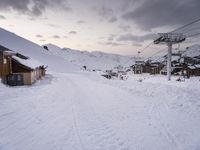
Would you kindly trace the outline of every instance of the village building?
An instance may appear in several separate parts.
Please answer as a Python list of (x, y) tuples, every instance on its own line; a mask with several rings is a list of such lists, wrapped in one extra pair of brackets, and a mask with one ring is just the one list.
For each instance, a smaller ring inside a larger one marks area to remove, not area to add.
[(185, 64), (200, 64), (200, 56), (195, 56), (197, 57), (183, 57), (183, 60)]
[(131, 66), (132, 70), (134, 74), (142, 74), (143, 72), (143, 67), (145, 63), (143, 60), (138, 60), (134, 62), (136, 63), (135, 64)]
[[(182, 60), (181, 55), (181, 53), (174, 53), (172, 54), (171, 63), (171, 74), (176, 75), (181, 75), (182, 73), (183, 65), (181, 61)], [(163, 67), (160, 71), (160, 74), (165, 75), (167, 75), (167, 55), (164, 56), (165, 59)]]
[(200, 76), (200, 64), (194, 65), (189, 65), (185, 64), (182, 71), (182, 74), (188, 77), (189, 78), (191, 76)]
[(43, 76), (45, 76), (46, 71), (46, 67), (43, 66), (45, 65), (41, 65), (37, 62), (21, 54), (15, 52), (3, 46), (0, 46), (0, 77), (3, 83), (13, 86), (28, 85), (32, 85), (35, 81), (39, 79)]
[(151, 63), (151, 61), (147, 61), (143, 67), (143, 73), (148, 73), (152, 75), (159, 74), (160, 74), (160, 72), (164, 66), (161, 62), (156, 61), (152, 61)]

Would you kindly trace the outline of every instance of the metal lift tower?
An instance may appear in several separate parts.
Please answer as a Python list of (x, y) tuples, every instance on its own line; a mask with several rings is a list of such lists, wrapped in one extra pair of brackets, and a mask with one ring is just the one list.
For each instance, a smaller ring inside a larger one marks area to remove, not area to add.
[(185, 41), (186, 38), (187, 37), (180, 33), (159, 33), (159, 37), (160, 36), (158, 39), (154, 40), (154, 44), (167, 44), (168, 48), (168, 55), (167, 59), (168, 57), (167, 64), (167, 77), (168, 81), (171, 80), (171, 65), (172, 49), (172, 45), (175, 44), (180, 43), (184, 41)]

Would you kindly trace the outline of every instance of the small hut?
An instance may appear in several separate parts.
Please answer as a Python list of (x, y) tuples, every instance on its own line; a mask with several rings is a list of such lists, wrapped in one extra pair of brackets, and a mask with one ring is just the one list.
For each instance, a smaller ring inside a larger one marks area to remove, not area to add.
[(2, 46), (0, 46), (0, 77), (2, 78), (2, 82), (9, 85), (13, 86), (26, 85), (31, 85), (37, 80), (44, 76), (46, 71), (46, 67), (45, 67), (36, 61), (33, 60), (21, 54), (17, 53), (14, 52)]

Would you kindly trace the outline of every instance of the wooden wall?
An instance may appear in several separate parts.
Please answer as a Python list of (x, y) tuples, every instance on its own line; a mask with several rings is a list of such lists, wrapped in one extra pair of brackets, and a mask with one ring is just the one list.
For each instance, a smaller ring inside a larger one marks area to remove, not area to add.
[(1, 54), (0, 57), (0, 77), (2, 78), (3, 82), (6, 80), (6, 76), (11, 73), (12, 70), (11, 65), (11, 57), (9, 56), (3, 56), (3, 54)]
[(34, 81), (32, 79), (32, 75), (31, 74), (33, 73), (23, 73), (24, 85), (31, 85)]
[(32, 69), (22, 65), (19, 63), (11, 59), (11, 56), (4, 56), (2, 51), (1, 53), (0, 51), (0, 78), (2, 78), (2, 82), (5, 83), (7, 83), (7, 79), (6, 78), (8, 74), (22, 74), (23, 76), (24, 85), (32, 85), (35, 81), (39, 79), (43, 76), (45, 75), (45, 69), (44, 69), (41, 67), (37, 67), (36, 69)]
[(12, 60), (12, 72), (15, 73), (23, 73), (30, 72), (30, 69), (28, 69), (24, 67), (18, 63), (16, 63), (16, 62)]

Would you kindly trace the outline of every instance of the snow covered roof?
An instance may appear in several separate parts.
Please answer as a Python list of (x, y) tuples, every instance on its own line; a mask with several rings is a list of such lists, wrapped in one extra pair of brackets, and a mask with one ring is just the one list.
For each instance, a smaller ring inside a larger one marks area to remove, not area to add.
[(200, 54), (200, 45), (194, 45), (190, 47), (189, 47), (184, 51), (183, 56), (188, 57), (192, 57), (199, 56)]
[(195, 69), (195, 66), (188, 66), (188, 68), (193, 69)]
[(16, 53), (12, 51), (7, 50), (2, 52), (4, 53), (2, 54), (7, 55), (15, 55)]
[(172, 61), (178, 61), (180, 58), (180, 56), (172, 56)]
[(35, 60), (31, 59), (30, 58), (25, 60), (26, 59), (22, 59), (16, 56), (11, 57), (19, 63), (23, 65), (28, 67), (29, 68), (34, 69), (40, 66), (42, 66), (42, 64)]
[(0, 51), (4, 51), (2, 52), (6, 55), (12, 55), (12, 59), (13, 59), (19, 63), (31, 69), (34, 69), (40, 66), (42, 66), (42, 64), (35, 60), (27, 57), (10, 49), (5, 47), (1, 45), (0, 46)]
[(11, 50), (1, 45), (0, 46), (0, 51), (9, 51)]
[(200, 68), (200, 64), (198, 64), (194, 66), (197, 68)]

